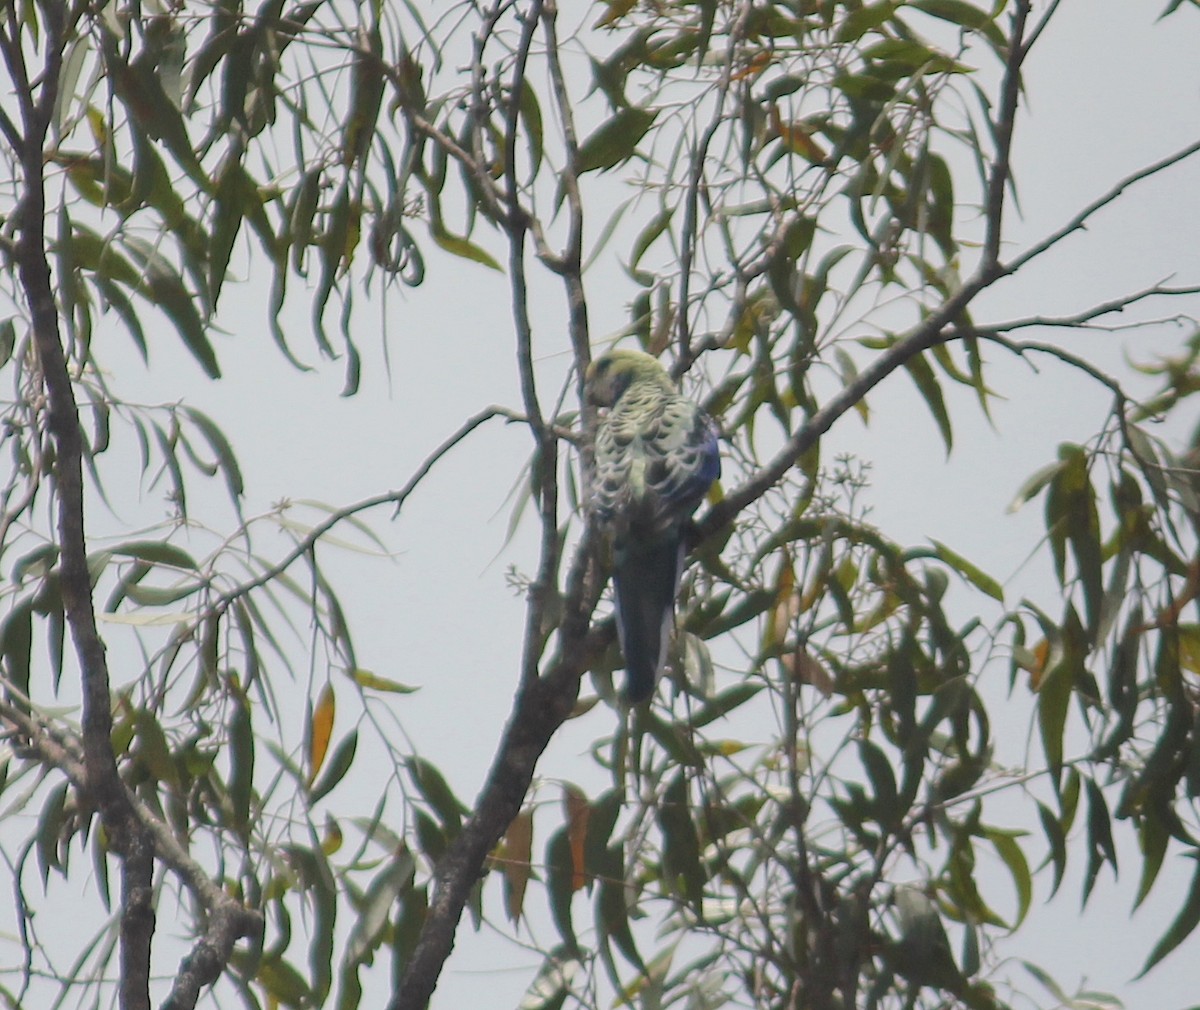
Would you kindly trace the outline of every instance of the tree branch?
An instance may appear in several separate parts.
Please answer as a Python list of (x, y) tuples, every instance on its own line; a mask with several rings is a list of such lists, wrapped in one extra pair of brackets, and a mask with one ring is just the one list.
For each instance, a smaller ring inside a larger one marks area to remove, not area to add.
[[(485, 860), (518, 812), (530, 785), (536, 765), (551, 738), (570, 714), (577, 698), (581, 676), (608, 644), (608, 636), (587, 630), (586, 604), (560, 628), (560, 647), (546, 674), (521, 686), (489, 775), (466, 822), (435, 869), (430, 902), (420, 936), (389, 1010), (426, 1010), (444, 963), (450, 955), (461, 914)], [(590, 582), (598, 598), (597, 578)]]
[(1200, 152), (1200, 139), (1169, 155), (1124, 177), (1102, 195), (1084, 207), (1064, 225), (1041, 240), (1013, 259), (999, 266), (1004, 274), (1012, 274), (1075, 232), (1084, 228), (1091, 217), (1115, 201), (1130, 187), (1182, 162)]
[(590, 360), (589, 330), (586, 301), (582, 280), (584, 214), (577, 169), (579, 142), (565, 77), (561, 63), (557, 30), (557, 0), (546, 0), (542, 5), (542, 19), (551, 89), (554, 95), (565, 146), (565, 165), (559, 177), (569, 212), (568, 236), (563, 254), (548, 265), (563, 277), (567, 295), (570, 337), (577, 371), (577, 387), (585, 429), (590, 425), (593, 409), (586, 401), (583, 392), (584, 373)]
[(387, 504), (395, 505), (394, 514), (398, 514), (406, 500), (443, 457), (477, 428), (492, 418), (499, 416), (515, 419), (513, 414), (504, 408), (493, 406), (481, 411), (467, 420), (423, 461), (411, 477), (399, 490), (382, 493), (359, 501), (332, 512), (321, 522), (317, 524), (279, 561), (256, 576), (223, 593), (217, 598), (214, 609), (224, 609), (237, 599), (275, 580), (299, 559), (309, 554), (318, 541), (340, 523), (358, 513)]
[(525, 72), (532, 42), (542, 17), (542, 3), (535, 0), (520, 17), (521, 29), (508, 95), (505, 123), (505, 147), (504, 166), (506, 213), (505, 227), (508, 237), (512, 311), (517, 343), (517, 361), (523, 405), (536, 441), (536, 457), (530, 477), (539, 512), (541, 529), (540, 556), (537, 575), (530, 587), (522, 652), (521, 683), (529, 683), (536, 679), (544, 645), (543, 619), (549, 601), (555, 592), (559, 555), (558, 525), (557, 438), (542, 413), (534, 366), (532, 324), (529, 316), (525, 248), (528, 219), (520, 204), (520, 185), (517, 177), (516, 146), (521, 95), (525, 86)]
[[(148, 944), (154, 929), (152, 890), (130, 893), (130, 888), (151, 887), (154, 857), (160, 859), (182, 882), (207, 914), (208, 924), (204, 935), (185, 959), (163, 1010), (188, 1010), (195, 1006), (200, 989), (218, 979), (237, 939), (261, 934), (263, 918), (256, 912), (247, 908), (217, 885), (167, 826), (121, 783), (128, 809), (140, 829), (134, 858), (122, 853), (123, 906), (134, 898), (135, 916), (123, 910), (121, 926), (122, 938), (121, 1007), (140, 998), (140, 992), (125, 989), (140, 980), (140, 963), (125, 965), (125, 957), (149, 957)], [(77, 738), (32, 713), (28, 699), (19, 698), (20, 706), (0, 699), (0, 717), (14, 727), (22, 740), (43, 762), (59, 769), (84, 796), (88, 793), (88, 770), (83, 746)], [(14, 694), (11, 685), (6, 685), (7, 693)]]
[(105, 648), (96, 624), (88, 566), (83, 499), (83, 444), (77, 405), (60, 333), (58, 313), (47, 255), (44, 153), (56, 100), (68, 25), (61, 20), (64, 10), (52, 4), (44, 7), (45, 59), (36, 90), (31, 89), (18, 27), (12, 23), (0, 46), (14, 80), (26, 82), (19, 97), (23, 130), (16, 145), (22, 172), (23, 195), (16, 213), (18, 224), (17, 263), (19, 280), (27, 302), (34, 344), (47, 397), (47, 427), (55, 445), (54, 476), (63, 607), (81, 669), (83, 708), (83, 751), (87, 801), (97, 808), (122, 867), (120, 1006), (125, 1010), (149, 1010), (150, 947), (153, 934), (152, 892), (153, 846), (137, 826), (112, 750), (112, 705)]
[(979, 292), (991, 283), (981, 269), (958, 292), (918, 325), (877, 356), (850, 382), (816, 411), (791, 437), (775, 457), (740, 487), (735, 489), (714, 505), (698, 524), (701, 537), (708, 538), (733, 521), (737, 514), (775, 485), (837, 420), (851, 409), (877, 384), (914, 357), (941, 341), (943, 329), (957, 319)]
[(996, 139), (997, 150), (991, 166), (986, 199), (986, 229), (983, 260), (984, 269), (989, 272), (998, 267), (1003, 223), (1004, 194), (1011, 177), (1011, 154), (1013, 134), (1021, 89), (1021, 69), (1029, 48), (1024, 43), (1025, 26), (1031, 7), (1029, 0), (1017, 0), (1009, 36), (1005, 72), (1001, 89), (1001, 107), (992, 131)]
[(736, 24), (730, 31), (723, 72), (717, 87), (717, 98), (712, 116), (692, 153), (684, 203), (684, 219), (680, 235), (680, 290), (677, 322), (675, 378), (686, 372), (695, 359), (695, 351), (691, 344), (691, 329), (688, 310), (692, 269), (697, 234), (699, 197), (708, 150), (724, 118), (724, 107), (733, 78), (733, 68), (739, 44), (744, 35), (746, 23), (754, 7), (746, 3), (736, 17)]
[[(260, 920), (216, 886), (190, 858), (168, 829), (136, 802), (120, 777), (112, 744), (112, 702), (105, 646), (97, 628), (87, 556), (83, 475), (84, 448), (78, 408), (60, 330), (58, 310), (47, 252), (44, 153), (57, 99), (65, 45), (84, 7), (76, 5), (68, 21), (66, 5), (42, 5), (45, 60), (35, 88), (31, 89), (15, 11), (8, 11), (8, 30), (0, 38), (0, 51), (13, 79), (25, 83), (18, 91), (22, 133), (14, 137), (22, 175), (22, 197), (16, 211), (18, 279), (28, 306), (31, 332), (47, 400), (46, 426), (54, 445), (53, 479), (56, 501), (61, 592), (64, 612), (79, 663), (82, 682), (82, 738), (78, 756), (31, 720), (24, 727), (32, 745), (66, 771), (86, 801), (97, 810), (107, 833), (109, 847), (121, 863), (120, 969), (119, 1000), (122, 1010), (150, 1010), (150, 957), (155, 926), (153, 880), (156, 855), (182, 874), (213, 919), (228, 918), (233, 924), (205, 981), (216, 980), (235, 941)], [(20, 711), (7, 705), (6, 717), (20, 726)]]
[[(1151, 298), (1184, 296), (1200, 294), (1200, 286), (1168, 287), (1161, 284), (1156, 284), (1135, 292), (1102, 302), (1074, 314), (1063, 316), (1032, 316), (991, 324), (987, 328), (992, 331), (1001, 332), (1033, 327), (1082, 327), (1091, 322), (1106, 315), (1122, 312), (1133, 305)], [(1141, 321), (1127, 324), (1133, 326), (1143, 325)]]

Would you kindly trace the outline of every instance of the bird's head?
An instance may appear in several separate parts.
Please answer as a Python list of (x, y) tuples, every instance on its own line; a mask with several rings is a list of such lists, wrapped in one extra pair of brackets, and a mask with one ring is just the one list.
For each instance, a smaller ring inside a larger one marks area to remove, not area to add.
[(651, 382), (673, 392), (675, 387), (666, 371), (656, 358), (643, 352), (634, 350), (612, 350), (592, 361), (587, 370), (585, 378), (585, 394), (588, 402), (597, 407), (611, 408), (631, 385), (642, 382)]

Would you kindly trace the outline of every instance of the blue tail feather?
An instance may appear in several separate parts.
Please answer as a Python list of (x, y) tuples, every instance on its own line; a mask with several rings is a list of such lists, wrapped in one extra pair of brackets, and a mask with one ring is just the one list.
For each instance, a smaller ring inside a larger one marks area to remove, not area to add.
[(630, 703), (638, 703), (651, 698), (663, 669), (674, 617), (674, 603), (682, 568), (684, 549), (681, 529), (674, 528), (646, 540), (630, 535), (615, 547), (614, 583), (618, 631), (627, 672), (625, 696)]

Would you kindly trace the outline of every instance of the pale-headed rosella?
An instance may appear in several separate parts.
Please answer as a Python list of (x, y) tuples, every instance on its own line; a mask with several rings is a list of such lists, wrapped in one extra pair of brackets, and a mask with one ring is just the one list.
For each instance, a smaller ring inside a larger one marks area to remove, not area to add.
[(606, 410), (596, 428), (589, 503), (591, 513), (612, 536), (616, 622), (627, 673), (625, 696), (631, 704), (651, 698), (663, 670), (674, 622), (674, 606), (685, 559), (690, 518), (720, 473), (717, 427), (700, 406), (683, 396), (661, 364), (653, 356), (639, 351), (614, 350), (594, 360), (587, 371), (585, 385), (588, 402)]

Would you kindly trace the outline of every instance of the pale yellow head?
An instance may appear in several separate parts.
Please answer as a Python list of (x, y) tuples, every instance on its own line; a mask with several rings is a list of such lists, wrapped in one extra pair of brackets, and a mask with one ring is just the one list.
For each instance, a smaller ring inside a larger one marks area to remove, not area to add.
[(613, 350), (594, 360), (588, 368), (585, 378), (585, 394), (589, 404), (610, 409), (632, 384), (647, 382), (652, 383), (670, 392), (676, 392), (676, 387), (659, 361), (649, 354), (636, 350)]

